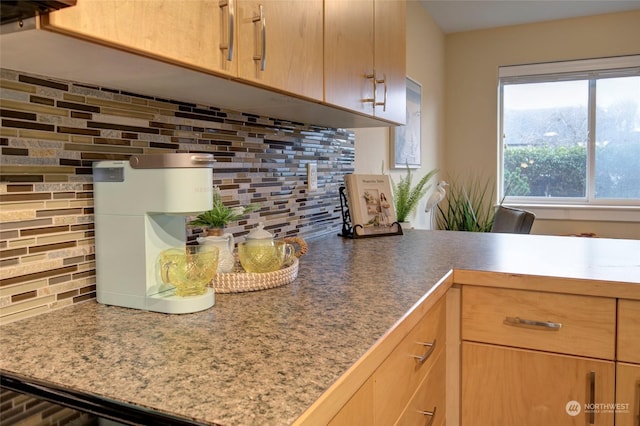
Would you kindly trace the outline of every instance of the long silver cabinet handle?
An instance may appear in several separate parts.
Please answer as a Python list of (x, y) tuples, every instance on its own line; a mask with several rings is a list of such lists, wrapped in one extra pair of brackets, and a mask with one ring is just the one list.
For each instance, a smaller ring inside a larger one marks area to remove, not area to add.
[(503, 324), (514, 326), (518, 326), (528, 328), (532, 328), (553, 331), (559, 331), (562, 327), (562, 323), (542, 321), (523, 319), (519, 317), (506, 317)]
[(227, 39), (227, 43), (220, 43), (220, 50), (227, 50), (227, 61), (231, 62), (233, 58), (234, 42), (235, 11), (234, 0), (219, 0), (219, 6), (221, 10), (226, 7), (228, 8), (227, 17), (227, 26), (228, 30)]
[(373, 110), (375, 110), (375, 106), (377, 105), (377, 80), (375, 77), (375, 69), (374, 72), (370, 74), (365, 74), (365, 78), (368, 79), (372, 80), (373, 88), (373, 97), (369, 98), (366, 98), (362, 99), (363, 104), (364, 103), (372, 103), (373, 105)]
[(419, 364), (423, 364), (431, 355), (435, 349), (437, 342), (435, 338), (432, 343), (426, 342), (419, 342), (420, 345), (424, 346), (429, 348), (426, 353), (422, 356), (414, 355), (411, 356), (415, 359), (416, 359)]
[(261, 53), (258, 55), (254, 55), (253, 59), (260, 62), (260, 71), (264, 71), (266, 64), (266, 18), (264, 12), (263, 4), (259, 4), (259, 15), (254, 17), (252, 20), (253, 23), (260, 23), (261, 44), (260, 51)]
[(434, 407), (432, 411), (428, 411), (418, 410), (418, 413), (423, 415), (425, 416), (429, 416), (430, 418), (430, 420), (427, 426), (431, 426), (433, 423), (435, 419), (437, 407)]
[[(386, 74), (383, 74), (383, 79), (379, 80), (374, 78), (374, 91), (377, 90), (377, 85), (379, 84), (383, 84), (384, 88), (383, 101), (381, 102), (374, 101), (374, 107), (377, 106), (381, 106), (383, 107), (383, 111), (386, 111), (387, 95), (387, 87)], [(374, 94), (374, 98), (377, 98), (377, 92), (375, 96)]]

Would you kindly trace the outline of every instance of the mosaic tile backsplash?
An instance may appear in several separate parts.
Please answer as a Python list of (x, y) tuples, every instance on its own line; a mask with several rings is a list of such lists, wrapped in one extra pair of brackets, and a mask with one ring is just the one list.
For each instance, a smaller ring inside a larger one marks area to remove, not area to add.
[[(354, 135), (348, 131), (295, 123), (175, 100), (161, 99), (31, 75), (4, 69), (0, 72), (1, 159), (0, 182), (0, 324), (95, 298), (95, 257), (93, 215), (92, 162), (102, 160), (126, 160), (133, 154), (184, 152), (212, 153), (217, 161), (212, 184), (220, 187), (225, 202), (230, 206), (260, 202), (261, 208), (228, 228), (240, 239), (259, 222), (278, 237), (296, 235), (308, 238), (338, 231), (341, 226), (339, 190), (345, 174), (353, 172), (354, 156)], [(306, 164), (311, 161), (318, 164), (318, 191), (306, 192)], [(194, 240), (202, 230), (185, 226), (188, 240)]]

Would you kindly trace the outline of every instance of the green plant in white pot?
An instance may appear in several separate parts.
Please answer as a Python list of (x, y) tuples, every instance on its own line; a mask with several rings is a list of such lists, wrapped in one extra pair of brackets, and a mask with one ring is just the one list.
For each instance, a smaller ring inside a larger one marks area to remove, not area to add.
[(398, 222), (406, 222), (416, 209), (419, 202), (431, 187), (431, 184), (428, 184), (429, 180), (435, 176), (439, 169), (433, 169), (424, 176), (413, 186), (412, 184), (413, 176), (410, 168), (407, 164), (407, 174), (397, 182), (391, 179), (394, 201), (394, 205)]

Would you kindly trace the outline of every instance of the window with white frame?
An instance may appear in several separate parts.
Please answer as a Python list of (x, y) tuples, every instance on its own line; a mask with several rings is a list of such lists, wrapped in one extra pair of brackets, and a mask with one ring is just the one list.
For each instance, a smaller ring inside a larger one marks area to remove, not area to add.
[(503, 67), (499, 69), (500, 168), (500, 192), (506, 202), (525, 204), (640, 205), (640, 55), (613, 58)]

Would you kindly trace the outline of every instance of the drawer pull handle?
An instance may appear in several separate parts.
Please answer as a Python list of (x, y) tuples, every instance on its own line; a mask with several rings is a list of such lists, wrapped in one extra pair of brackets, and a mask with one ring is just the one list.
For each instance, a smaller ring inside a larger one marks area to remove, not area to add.
[(557, 331), (561, 329), (562, 325), (561, 323), (523, 319), (518, 317), (505, 317), (504, 323), (508, 325), (524, 327), (531, 328), (542, 329), (552, 331)]
[[(596, 375), (595, 371), (590, 371), (589, 376), (589, 391), (590, 399), (589, 397), (590, 407), (595, 407), (595, 383)], [(595, 410), (596, 409), (592, 408), (589, 413), (589, 424), (595, 424)]]
[(412, 355), (412, 357), (416, 359), (419, 364), (423, 364), (431, 355), (435, 349), (436, 345), (436, 338), (432, 343), (424, 342), (419, 342), (420, 345), (424, 346), (429, 348), (426, 353), (422, 356), (416, 355)]
[(431, 418), (427, 426), (431, 426), (433, 424), (436, 414), (437, 407), (434, 407), (432, 411), (426, 411), (418, 410), (418, 413), (424, 415), (424, 416), (428, 416)]

